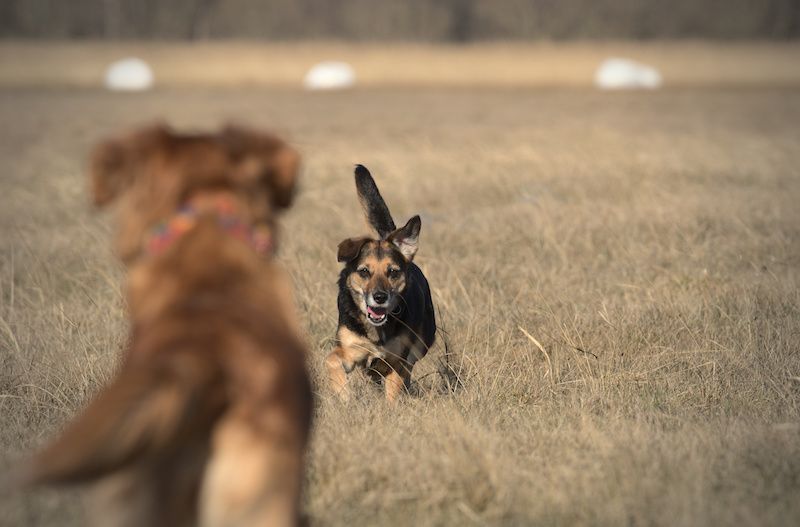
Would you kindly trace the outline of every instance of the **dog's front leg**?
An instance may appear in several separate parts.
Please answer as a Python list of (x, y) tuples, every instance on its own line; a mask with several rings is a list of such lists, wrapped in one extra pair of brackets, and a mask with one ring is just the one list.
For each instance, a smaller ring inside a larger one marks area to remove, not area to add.
[(342, 347), (336, 347), (327, 357), (325, 362), (331, 386), (334, 393), (344, 400), (348, 399), (349, 393), (347, 386), (347, 375), (355, 365), (352, 365), (348, 370), (343, 359), (344, 353)]
[(389, 403), (396, 403), (397, 397), (407, 390), (410, 379), (410, 373), (406, 369), (401, 367), (398, 371), (394, 369), (388, 374), (386, 376), (384, 380), (385, 394), (386, 398)]
[(367, 351), (361, 351), (341, 346), (337, 346), (328, 356), (325, 362), (333, 392), (343, 400), (348, 400), (350, 393), (347, 383), (347, 376), (354, 369), (356, 365), (365, 361), (368, 355)]

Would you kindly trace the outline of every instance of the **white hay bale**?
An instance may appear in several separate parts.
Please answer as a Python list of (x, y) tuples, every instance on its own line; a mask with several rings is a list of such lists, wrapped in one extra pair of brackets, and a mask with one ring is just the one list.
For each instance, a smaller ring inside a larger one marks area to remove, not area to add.
[(324, 61), (313, 66), (306, 74), (303, 81), (304, 87), (309, 90), (326, 90), (345, 89), (354, 86), (356, 79), (355, 73), (352, 67), (347, 63), (335, 61)]
[(150, 89), (154, 83), (154, 75), (150, 66), (142, 60), (137, 58), (126, 58), (113, 62), (107, 69), (105, 75), (105, 85), (107, 89), (117, 91), (141, 91)]
[(660, 87), (662, 83), (662, 75), (653, 67), (627, 59), (619, 58), (611, 58), (602, 62), (595, 74), (595, 84), (597, 88), (610, 90), (621, 89), (655, 89)]

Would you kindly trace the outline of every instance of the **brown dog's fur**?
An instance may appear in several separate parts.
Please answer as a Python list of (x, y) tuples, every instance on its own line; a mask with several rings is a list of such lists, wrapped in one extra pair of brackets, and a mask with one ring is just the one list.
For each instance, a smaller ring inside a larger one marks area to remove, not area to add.
[[(57, 438), (32, 458), (19, 475), (22, 484), (98, 482), (94, 499), (102, 525), (203, 526), (293, 525), (300, 523), (299, 503), (303, 473), (303, 459), (310, 425), (312, 398), (305, 362), (305, 350), (296, 325), (288, 279), (271, 257), (257, 254), (253, 247), (222, 229), (213, 204), (223, 199), (245, 225), (268, 229), (274, 238), (276, 212), (290, 205), (299, 159), (292, 149), (272, 136), (232, 127), (210, 135), (178, 135), (159, 125), (101, 144), (95, 152), (91, 170), (94, 199), (98, 205), (119, 201), (118, 251), (129, 268), (128, 295), (132, 334), (119, 374)], [(153, 254), (143, 250), (155, 226), (188, 202), (197, 212), (197, 221), (161, 253)]]

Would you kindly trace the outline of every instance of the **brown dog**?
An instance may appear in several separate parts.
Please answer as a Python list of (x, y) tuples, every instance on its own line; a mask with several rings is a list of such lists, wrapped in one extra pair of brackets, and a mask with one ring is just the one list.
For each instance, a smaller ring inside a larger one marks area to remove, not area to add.
[(312, 398), (305, 362), (305, 350), (295, 322), (289, 282), (272, 257), (277, 212), (291, 203), (299, 157), (289, 146), (271, 136), (232, 127), (213, 135), (178, 135), (163, 127), (153, 127), (100, 145), (95, 152), (91, 172), (95, 202), (102, 206), (116, 199), (119, 205), (118, 251), (129, 268), (128, 294), (132, 334), (120, 373), (61, 434), (30, 461), (19, 474), (21, 484), (98, 482), (95, 495), (102, 525), (176, 526), (200, 524), (206, 526), (295, 525), (300, 522), (299, 503), (303, 473), (303, 458), (311, 420)]

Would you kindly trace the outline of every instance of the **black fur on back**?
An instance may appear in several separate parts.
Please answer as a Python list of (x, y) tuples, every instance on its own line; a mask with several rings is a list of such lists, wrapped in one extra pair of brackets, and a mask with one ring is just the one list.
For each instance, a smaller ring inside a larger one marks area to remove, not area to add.
[(377, 232), (382, 240), (385, 238), (397, 228), (385, 202), (381, 195), (373, 178), (367, 168), (360, 164), (355, 166), (355, 179), (358, 196), (368, 222)]

